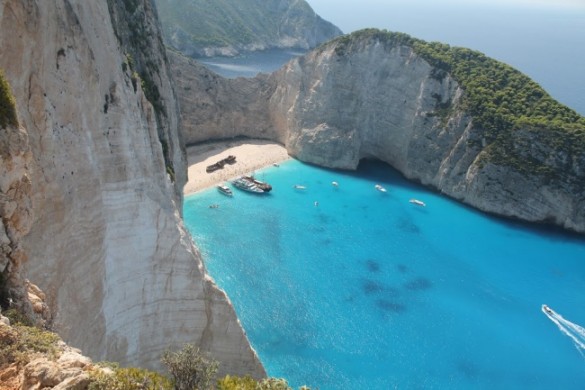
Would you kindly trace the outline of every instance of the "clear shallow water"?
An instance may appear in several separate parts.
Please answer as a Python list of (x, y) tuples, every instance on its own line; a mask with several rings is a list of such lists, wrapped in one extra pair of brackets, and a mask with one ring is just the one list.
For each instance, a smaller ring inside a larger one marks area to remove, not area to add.
[[(211, 189), (186, 198), (184, 212), (186, 223), (203, 254), (208, 270), (220, 286), (226, 290), (251, 341), (271, 376), (286, 377), (293, 386), (305, 384), (322, 389), (455, 388), (507, 388), (578, 389), (585, 385), (585, 359), (574, 343), (540, 308), (544, 302), (570, 322), (585, 325), (585, 240), (490, 218), (407, 181), (383, 163), (364, 163), (356, 173), (332, 171), (292, 161), (256, 173), (274, 186), (272, 194), (259, 196), (236, 191), (232, 200)], [(412, 197), (426, 201), (427, 208), (417, 207), (407, 202)], [(385, 195), (373, 189), (376, 182), (390, 190)], [(295, 183), (307, 186), (304, 192), (292, 188)], [(339, 189), (329, 184), (334, 180), (340, 183)], [(207, 208), (212, 203), (220, 204), (218, 209)]]

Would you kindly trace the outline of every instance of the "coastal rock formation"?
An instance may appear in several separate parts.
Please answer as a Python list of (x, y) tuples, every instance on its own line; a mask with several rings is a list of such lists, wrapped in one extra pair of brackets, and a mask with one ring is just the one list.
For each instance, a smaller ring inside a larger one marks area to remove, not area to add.
[(243, 135), (247, 137), (274, 140), (284, 144), (285, 136), (285, 130), (278, 133), (272, 124), (271, 113), (267, 108), (267, 103), (274, 92), (276, 83), (268, 83), (266, 75), (260, 75), (256, 78), (248, 78), (226, 79), (212, 72), (197, 62), (174, 51), (168, 51), (168, 55), (171, 66), (171, 71), (176, 82), (176, 91), (181, 107), (180, 118), (182, 135), (187, 145), (212, 140), (227, 139)]
[[(577, 232), (585, 232), (585, 152), (583, 131), (562, 131), (552, 126), (544, 128), (529, 123), (492, 141), (489, 129), (476, 124), (477, 120), (470, 112), (464, 99), (466, 91), (452, 75), (430, 64), (428, 59), (419, 53), (409, 39), (399, 35), (397, 41), (404, 39), (407, 43), (385, 41), (386, 34), (373, 31), (348, 40), (340, 39), (313, 51), (304, 57), (291, 61), (273, 76), (278, 86), (268, 105), (278, 132), (286, 131), (288, 135), (285, 143), (290, 154), (304, 161), (335, 168), (355, 169), (362, 158), (373, 158), (386, 162), (400, 171), (408, 178), (439, 190), (447, 195), (485, 211), (499, 215), (534, 222), (552, 223)], [(566, 143), (565, 147), (555, 147), (555, 143)]]
[[(289, 154), (303, 161), (334, 168), (355, 169), (361, 159), (377, 159), (388, 163), (409, 178), (482, 210), (502, 216), (556, 225), (579, 232), (585, 232), (585, 137), (583, 119), (566, 107), (557, 108), (563, 118), (550, 120), (550, 127), (527, 120), (514, 128), (501, 130), (472, 113), (467, 99), (469, 92), (441, 61), (440, 53), (448, 52), (449, 48), (439, 47), (439, 59), (424, 54), (425, 44), (404, 34), (391, 34), (374, 30), (367, 30), (326, 43), (304, 56), (292, 60), (274, 74), (249, 80), (225, 80), (200, 68), (190, 60), (174, 62), (173, 71), (177, 78), (186, 139), (191, 142), (214, 138), (244, 136), (269, 138), (285, 145)], [(491, 63), (531, 87), (533, 82), (524, 76), (475, 52), (462, 50), (460, 62), (475, 55), (480, 63)], [(544, 107), (558, 105), (536, 86), (533, 91), (535, 102), (542, 98)], [(569, 132), (554, 125), (566, 117), (569, 122)], [(193, 82), (184, 76), (189, 72), (198, 75)], [(491, 119), (503, 121), (495, 114)], [(206, 118), (199, 122), (194, 118)]]
[[(0, 308), (17, 307), (33, 319), (33, 308), (30, 304), (22, 268), (27, 258), (26, 252), (23, 248), (23, 238), (29, 233), (33, 218), (33, 210), (31, 198), (31, 189), (30, 168), (32, 157), (29, 147), (27, 131), (19, 125), (16, 116), (15, 104), (11, 89), (0, 72), (2, 108), (3, 108), (0, 120), (0, 263)], [(4, 116), (6, 107), (13, 111), (12, 120), (6, 121)]]
[(341, 30), (317, 15), (305, 0), (242, 0), (232, 1), (226, 0), (213, 2), (198, 0), (175, 1), (171, 0), (156, 0), (166, 41), (169, 45), (189, 56), (205, 57), (214, 56), (233, 56), (243, 52), (264, 50), (274, 48), (293, 48), (306, 50), (341, 34)]
[(220, 372), (264, 376), (264, 371), (249, 343), (227, 297), (206, 274), (202, 261), (181, 221), (182, 188), (186, 179), (185, 155), (178, 129), (178, 111), (154, 8), (150, 0), (128, 2), (60, 0), (51, 2), (36, 0), (5, 0), (0, 3), (0, 66), (12, 86), (21, 127), (1, 130), (1, 203), (3, 227), (1, 237), (3, 267), (11, 267), (15, 257), (26, 260), (23, 274), (42, 289), (51, 310), (53, 328), (71, 345), (97, 360), (108, 359), (126, 365), (159, 368), (162, 351), (177, 348), (188, 342), (197, 344), (221, 363)]

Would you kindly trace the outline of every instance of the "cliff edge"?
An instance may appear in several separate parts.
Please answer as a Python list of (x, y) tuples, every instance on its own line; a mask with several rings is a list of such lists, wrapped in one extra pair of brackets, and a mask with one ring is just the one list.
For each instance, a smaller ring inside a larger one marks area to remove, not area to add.
[(161, 352), (188, 342), (198, 345), (222, 363), (220, 372), (264, 376), (264, 371), (255, 353), (251, 348), (227, 297), (206, 274), (201, 258), (184, 227), (180, 216), (182, 187), (186, 178), (185, 156), (178, 128), (178, 110), (154, 6), (150, 0), (117, 1), (37, 0), (5, 0), (0, 3), (0, 65), (12, 87), (20, 124), (2, 130), (2, 192), (17, 197), (15, 202), (2, 203), (5, 234), (1, 234), (3, 255), (8, 252), (11, 261), (0, 260), (2, 274), (14, 277), (15, 263), (19, 266), (21, 279), (28, 278), (44, 290), (50, 309), (52, 326), (69, 343), (95, 359), (117, 361), (124, 365), (159, 368)]
[[(290, 62), (268, 77), (261, 75), (254, 79), (226, 80), (202, 69), (193, 61), (171, 57), (182, 106), (189, 107), (188, 113), (182, 112), (181, 119), (185, 124), (184, 135), (187, 143), (220, 136), (262, 136), (284, 144), (291, 155), (303, 161), (334, 168), (355, 169), (361, 159), (373, 158), (386, 162), (409, 178), (486, 212), (528, 221), (555, 225), (585, 234), (585, 119), (569, 108), (555, 101), (538, 85), (515, 69), (472, 50), (421, 41), (404, 34), (368, 29), (337, 38)], [(195, 74), (195, 68), (200, 75), (194, 84), (184, 75)], [(219, 107), (229, 107), (220, 114), (215, 113)], [(255, 118), (255, 127), (245, 118)], [(248, 88), (237, 87), (244, 82)]]

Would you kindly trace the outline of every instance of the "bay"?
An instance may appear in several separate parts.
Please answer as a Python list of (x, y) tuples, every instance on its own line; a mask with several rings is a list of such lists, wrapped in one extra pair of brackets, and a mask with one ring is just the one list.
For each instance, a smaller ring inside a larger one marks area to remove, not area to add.
[[(256, 173), (275, 187), (269, 195), (259, 196), (238, 191), (230, 199), (211, 189), (185, 198), (184, 221), (201, 251), (208, 271), (228, 294), (253, 345), (271, 376), (284, 377), (295, 387), (304, 384), (321, 389), (451, 388), (549, 388), (579, 389), (585, 381), (585, 360), (581, 348), (563, 329), (580, 338), (577, 328), (568, 324), (585, 324), (585, 242), (581, 237), (494, 218), (471, 209), (406, 180), (384, 163), (363, 162), (357, 172), (339, 172), (292, 161)], [(541, 310), (544, 303), (567, 319), (562, 330)], [(426, 207), (416, 206), (408, 201), (413, 198), (425, 201)], [(386, 194), (374, 189), (375, 183), (386, 187)], [(304, 185), (304, 190), (295, 189), (293, 185)]]

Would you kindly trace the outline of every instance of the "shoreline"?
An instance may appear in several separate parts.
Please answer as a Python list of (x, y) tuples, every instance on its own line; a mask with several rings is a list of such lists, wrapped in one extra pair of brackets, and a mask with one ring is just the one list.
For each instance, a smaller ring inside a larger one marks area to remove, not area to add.
[[(247, 174), (261, 168), (290, 159), (285, 147), (275, 142), (257, 139), (241, 139), (202, 143), (187, 147), (188, 180), (183, 189), (184, 196), (190, 195), (241, 175)], [(230, 155), (236, 156), (236, 161), (233, 165), (227, 164), (222, 168), (210, 173), (206, 173), (206, 167)]]

